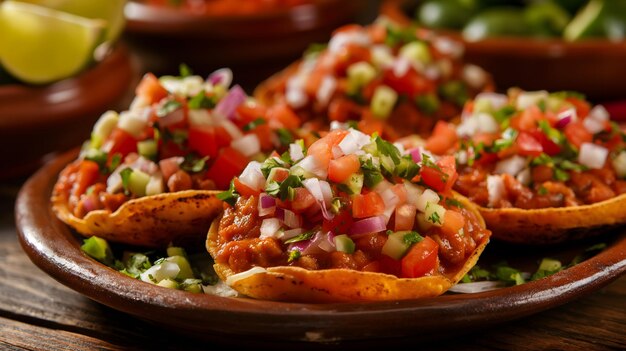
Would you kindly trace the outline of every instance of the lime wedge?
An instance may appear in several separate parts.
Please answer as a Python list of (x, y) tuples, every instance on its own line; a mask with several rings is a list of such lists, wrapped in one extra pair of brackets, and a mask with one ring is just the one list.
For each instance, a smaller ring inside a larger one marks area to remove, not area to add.
[(84, 18), (35, 5), (11, 1), (0, 2), (0, 32), (3, 36), (0, 40), (0, 61), (5, 70), (22, 81), (35, 84), (43, 84), (69, 77), (77, 73), (93, 60), (93, 53), (96, 46), (101, 40), (105, 25), (104, 21)]
[(39, 5), (83, 17), (94, 19), (101, 19), (107, 21), (107, 27), (105, 35), (105, 41), (113, 41), (117, 39), (121, 33), (125, 24), (124, 9), (127, 0), (18, 0), (21, 1)]
[(582, 9), (578, 13), (564, 30), (564, 38), (569, 41), (574, 41), (583, 38), (601, 35), (603, 30), (603, 12), (605, 12), (605, 1), (601, 0), (592, 0)]

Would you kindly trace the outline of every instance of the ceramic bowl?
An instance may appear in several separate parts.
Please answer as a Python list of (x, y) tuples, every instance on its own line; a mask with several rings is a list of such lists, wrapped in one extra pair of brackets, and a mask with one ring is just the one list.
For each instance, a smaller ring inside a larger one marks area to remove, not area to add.
[(259, 82), (300, 56), (311, 43), (327, 41), (332, 31), (341, 25), (362, 19), (369, 13), (375, 14), (378, 1), (317, 0), (309, 4), (295, 6), (287, 9), (270, 10), (250, 15), (226, 15), (196, 14), (176, 9), (155, 6), (132, 1), (127, 4), (126, 11), (127, 23), (125, 39), (140, 59), (145, 70), (161, 74), (177, 74), (180, 63), (185, 63), (193, 69), (194, 73), (206, 75), (218, 68), (229, 67), (233, 69), (237, 81), (250, 91)]
[(75, 77), (44, 86), (31, 86), (19, 84), (0, 85), (0, 151), (0, 165), (0, 179), (20, 175), (35, 169), (44, 155), (57, 151), (69, 150), (88, 138), (92, 125), (105, 110), (117, 108), (117, 103), (126, 95), (131, 83), (133, 72), (130, 57), (126, 48), (120, 46), (116, 48), (101, 62)]
[[(465, 41), (458, 32), (443, 31), (439, 33), (463, 41), (466, 48), (465, 53), (466, 61), (479, 65), (492, 75), (498, 88), (503, 91), (510, 87), (519, 87), (526, 90), (547, 90), (551, 91), (570, 90), (582, 92), (595, 103), (622, 99), (626, 98), (626, 41), (614, 42), (602, 39), (593, 39), (570, 43), (560, 39), (543, 39), (519, 37), (495, 37), (472, 42)], [(411, 22), (410, 14), (414, 13), (412, 2), (394, 0), (385, 4), (383, 11), (386, 15), (403, 23)]]

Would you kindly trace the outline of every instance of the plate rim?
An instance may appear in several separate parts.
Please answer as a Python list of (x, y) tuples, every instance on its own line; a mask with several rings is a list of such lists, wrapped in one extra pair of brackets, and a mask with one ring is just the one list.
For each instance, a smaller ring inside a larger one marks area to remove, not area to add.
[(312, 304), (277, 302), (188, 293), (148, 284), (124, 275), (88, 257), (81, 251), (75, 234), (54, 215), (49, 202), (50, 193), (59, 172), (77, 156), (77, 150), (72, 150), (56, 157), (31, 176), (19, 192), (15, 205), (15, 220), (20, 244), (31, 260), (46, 273), (61, 283), (91, 299), (115, 309), (144, 319), (178, 329), (185, 333), (203, 337), (215, 334), (254, 336), (271, 340), (309, 341), (318, 342), (373, 339), (422, 335), (437, 339), (437, 330), (445, 329), (447, 335), (454, 328), (490, 325), (526, 316), (565, 303), (592, 292), (608, 284), (626, 272), (626, 231), (621, 231), (617, 238), (605, 250), (575, 266), (546, 278), (521, 285), (482, 293), (446, 295), (426, 299), (397, 301)]

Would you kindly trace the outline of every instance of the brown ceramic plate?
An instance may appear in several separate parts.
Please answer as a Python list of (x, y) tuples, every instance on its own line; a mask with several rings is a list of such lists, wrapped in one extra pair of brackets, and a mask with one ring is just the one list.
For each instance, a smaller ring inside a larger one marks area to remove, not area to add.
[[(128, 277), (92, 260), (79, 250), (80, 239), (65, 225), (55, 218), (50, 206), (49, 197), (57, 175), (62, 168), (75, 157), (75, 153), (68, 153), (54, 160), (39, 171), (25, 184), (18, 197), (15, 212), (20, 241), (24, 249), (36, 265), (60, 282), (96, 301), (132, 315), (205, 339), (217, 338), (230, 341), (254, 340), (255, 344), (274, 341), (307, 341), (322, 342), (370, 340), (377, 341), (408, 337), (431, 338), (449, 336), (532, 314), (567, 302), (596, 290), (610, 282), (626, 271), (626, 231), (610, 233), (598, 240), (604, 240), (609, 246), (597, 255), (575, 266), (547, 278), (522, 285), (488, 292), (463, 295), (449, 294), (435, 298), (389, 302), (330, 304), (304, 304), (271, 302), (239, 298), (228, 298), (199, 294), (194, 294), (158, 287)], [(485, 253), (488, 260), (507, 258), (511, 264), (516, 256), (529, 258), (550, 256), (562, 259), (576, 251), (580, 251), (591, 243), (547, 249), (502, 246), (491, 243)]]
[[(128, 94), (134, 79), (138, 78), (133, 67), (128, 50), (123, 46), (116, 46), (110, 54), (92, 67), (76, 76), (49, 85), (33, 86), (22, 84), (14, 84), (0, 85), (0, 151), (0, 165), (0, 179), (25, 174), (39, 168), (42, 156), (55, 151), (64, 151), (77, 146), (84, 140), (88, 138), (93, 124), (102, 113), (109, 109), (116, 109), (123, 99)], [(13, 149), (17, 152), (7, 152)]]

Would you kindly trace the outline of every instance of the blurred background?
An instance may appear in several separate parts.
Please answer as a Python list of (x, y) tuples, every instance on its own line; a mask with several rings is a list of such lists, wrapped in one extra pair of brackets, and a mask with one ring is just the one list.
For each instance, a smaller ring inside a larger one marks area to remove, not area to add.
[(205, 76), (218, 68), (231, 67), (236, 80), (250, 94), (256, 85), (300, 57), (311, 44), (327, 42), (334, 29), (349, 23), (369, 24), (381, 14), (397, 22), (423, 27), (463, 43), (465, 47), (465, 59), (482, 67), (493, 75), (497, 88), (502, 91), (515, 86), (525, 89), (579, 90), (594, 102), (606, 103), (615, 118), (625, 118), (626, 72), (626, 0), (342, 0), (153, 0), (137, 1), (115, 0), (0, 0), (0, 146), (4, 150), (0, 155), (0, 179), (22, 176), (34, 170), (52, 153), (76, 147), (89, 137), (92, 124), (107, 109), (123, 110), (128, 107), (138, 80), (146, 71), (159, 75), (178, 75), (180, 63), (185, 63), (197, 74)]

